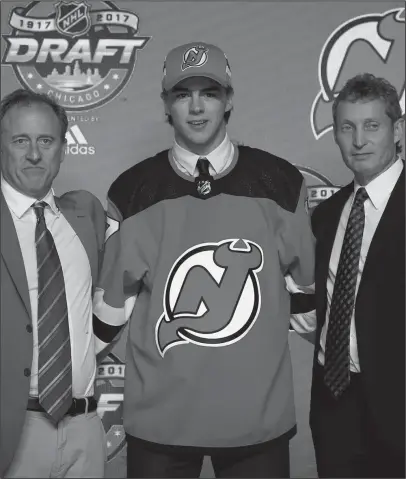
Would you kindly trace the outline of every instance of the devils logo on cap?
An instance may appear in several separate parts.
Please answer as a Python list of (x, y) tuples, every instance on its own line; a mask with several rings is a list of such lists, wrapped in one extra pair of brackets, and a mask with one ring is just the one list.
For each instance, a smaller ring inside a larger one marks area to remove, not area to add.
[(199, 67), (204, 65), (207, 61), (208, 57), (207, 53), (208, 51), (207, 47), (201, 45), (197, 45), (190, 48), (184, 53), (183, 58), (183, 62), (181, 67), (182, 71), (183, 71), (190, 67)]

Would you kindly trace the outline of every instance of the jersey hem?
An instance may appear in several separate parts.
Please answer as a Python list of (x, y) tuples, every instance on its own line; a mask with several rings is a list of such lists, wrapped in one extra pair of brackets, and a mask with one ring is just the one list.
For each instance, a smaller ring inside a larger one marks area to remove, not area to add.
[(168, 453), (194, 454), (211, 455), (220, 452), (228, 451), (239, 452), (256, 452), (265, 449), (272, 444), (273, 445), (277, 442), (285, 440), (289, 441), (297, 434), (297, 426), (296, 424), (284, 433), (275, 438), (270, 439), (265, 441), (252, 444), (235, 446), (194, 446), (176, 445), (156, 443), (139, 437), (134, 436), (126, 432), (127, 440), (129, 442), (138, 443), (142, 446), (149, 449)]

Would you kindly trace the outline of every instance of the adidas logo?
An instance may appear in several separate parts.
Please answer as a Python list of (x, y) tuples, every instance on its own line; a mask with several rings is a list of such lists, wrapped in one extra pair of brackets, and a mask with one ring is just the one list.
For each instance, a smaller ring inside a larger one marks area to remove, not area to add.
[(65, 152), (66, 154), (77, 155), (94, 155), (96, 150), (94, 146), (89, 146), (88, 142), (77, 124), (69, 128), (66, 134), (66, 138), (67, 144)]

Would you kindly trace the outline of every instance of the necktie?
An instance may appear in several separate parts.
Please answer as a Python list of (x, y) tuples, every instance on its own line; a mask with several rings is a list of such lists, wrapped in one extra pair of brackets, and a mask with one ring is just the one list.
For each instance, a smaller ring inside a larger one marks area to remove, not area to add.
[(33, 205), (37, 218), (35, 233), (37, 260), (38, 289), (38, 391), (40, 404), (57, 423), (65, 414), (71, 405), (72, 401), (72, 373), (71, 352), (68, 317), (64, 278), (59, 256), (51, 233), (47, 228), (44, 216), (44, 209), (48, 204), (44, 202), (40, 202)]
[(199, 175), (195, 180), (197, 187), (198, 194), (202, 197), (209, 195), (211, 191), (211, 182), (212, 178), (209, 172), (209, 160), (206, 158), (199, 158), (197, 162), (197, 167)]
[(334, 287), (330, 311), (326, 343), (324, 374), (324, 381), (334, 397), (338, 399), (350, 383), (350, 353), (349, 349), (351, 320), (355, 299), (355, 293), (361, 247), (365, 220), (364, 203), (368, 196), (365, 188), (359, 188), (355, 197), (348, 221), (341, 251)]
[(210, 163), (208, 159), (203, 157), (199, 158), (197, 163), (197, 167), (199, 174), (199, 176), (204, 177), (210, 177), (209, 168)]

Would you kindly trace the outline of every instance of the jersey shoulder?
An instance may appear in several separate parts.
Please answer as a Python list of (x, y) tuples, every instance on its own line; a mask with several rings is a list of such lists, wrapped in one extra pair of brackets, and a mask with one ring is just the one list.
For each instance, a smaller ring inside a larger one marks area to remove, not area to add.
[(296, 209), (304, 179), (298, 168), (286, 160), (273, 154), (263, 150), (246, 146), (239, 146), (239, 160), (241, 160), (241, 170), (240, 175), (248, 177), (255, 177), (259, 188), (266, 188), (267, 196), (272, 199), (282, 208), (292, 212), (296, 211)]
[(164, 150), (151, 157), (150, 157), (136, 164), (119, 175), (115, 181), (111, 185), (108, 191), (108, 199), (119, 211), (123, 219), (134, 214), (133, 205), (135, 198), (144, 197), (148, 197), (149, 193), (148, 189), (149, 185), (158, 185), (170, 172), (171, 168), (168, 159), (168, 154), (169, 150)]

